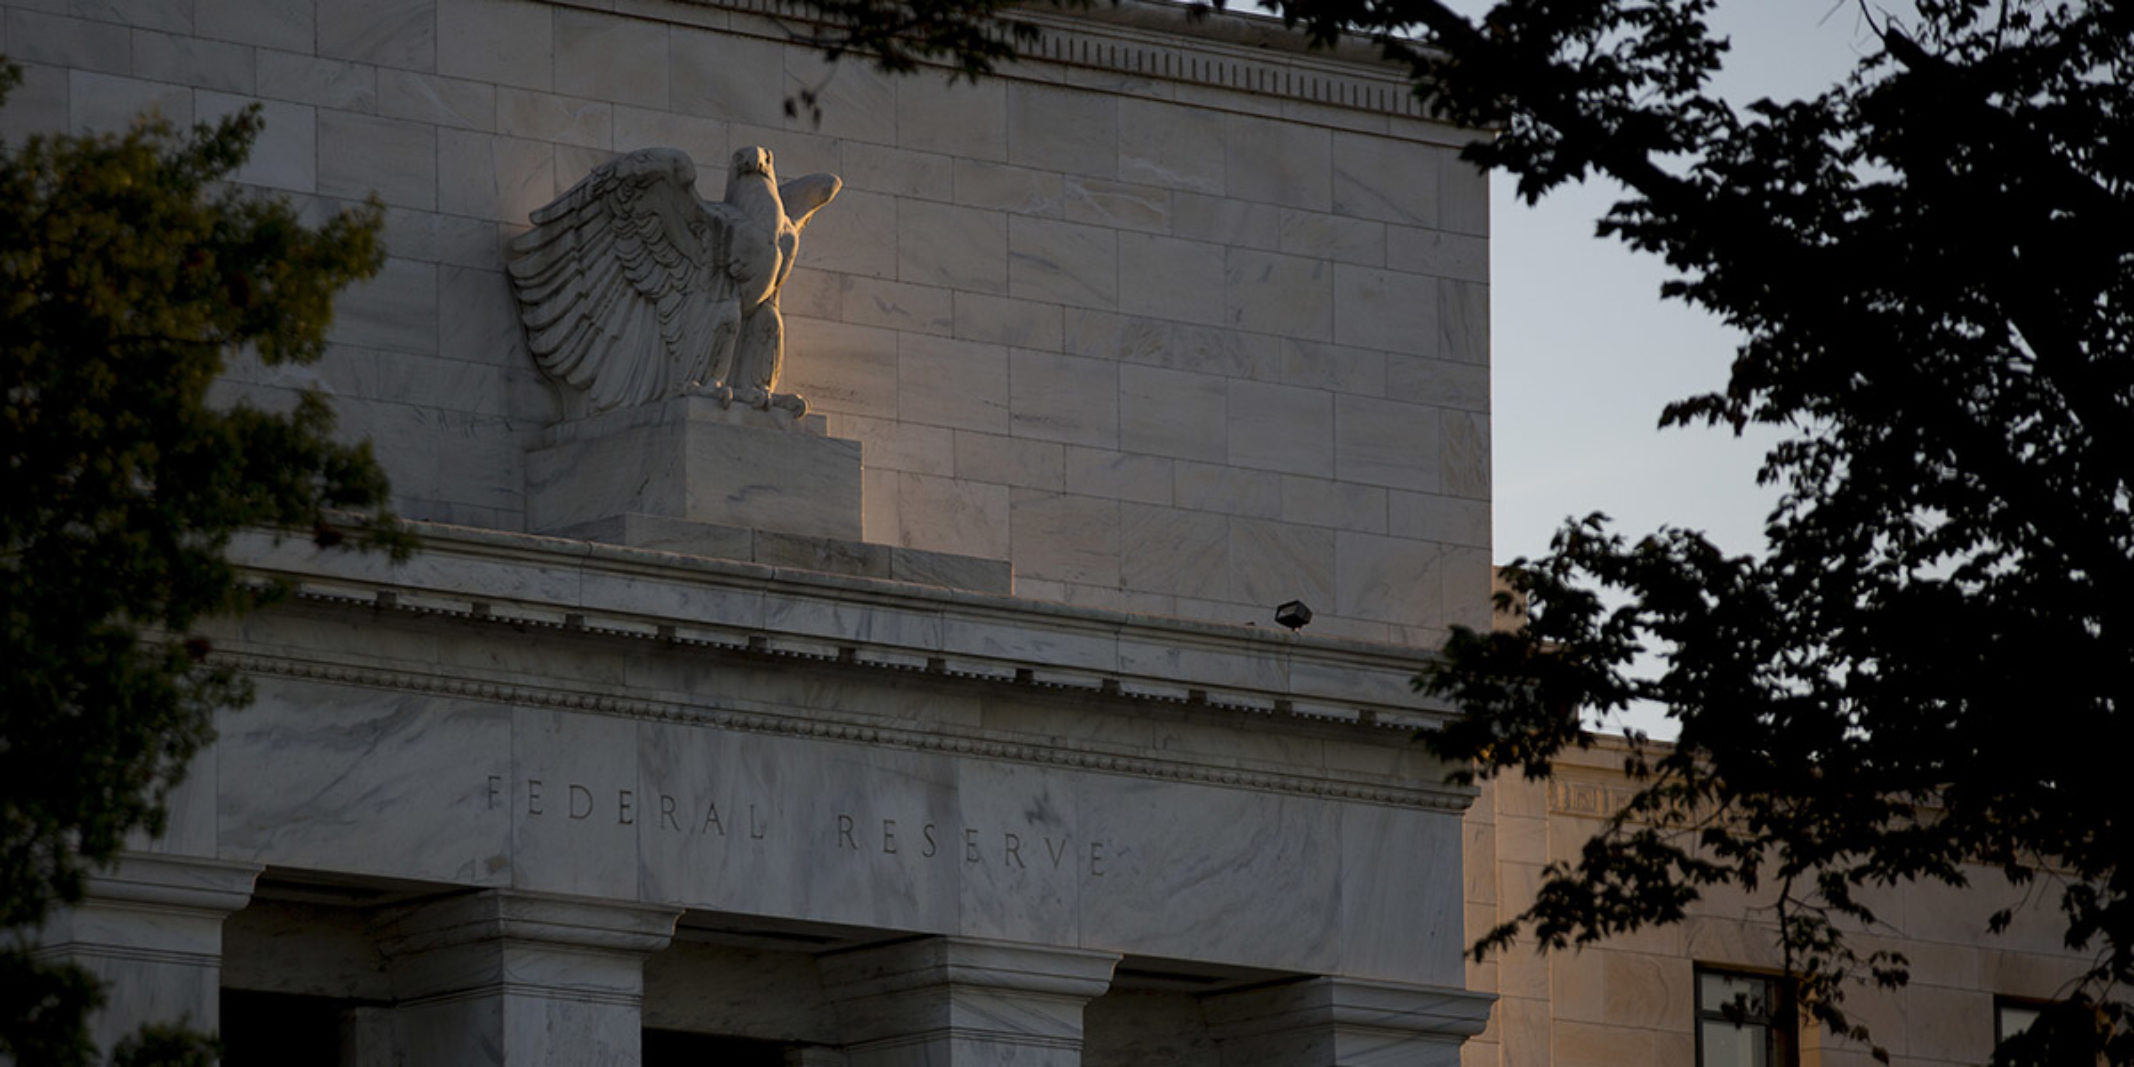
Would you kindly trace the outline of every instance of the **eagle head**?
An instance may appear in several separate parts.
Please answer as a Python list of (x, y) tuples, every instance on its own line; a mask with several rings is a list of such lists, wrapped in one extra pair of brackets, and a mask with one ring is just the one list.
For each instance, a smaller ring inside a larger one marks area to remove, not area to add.
[(761, 146), (749, 146), (737, 150), (732, 157), (731, 176), (736, 179), (749, 174), (759, 174), (775, 183), (772, 154), (768, 148)]

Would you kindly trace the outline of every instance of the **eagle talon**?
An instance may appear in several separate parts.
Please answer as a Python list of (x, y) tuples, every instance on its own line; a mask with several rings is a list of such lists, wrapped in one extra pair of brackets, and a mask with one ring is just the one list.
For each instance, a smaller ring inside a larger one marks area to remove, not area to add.
[(685, 395), (706, 397), (718, 401), (722, 407), (729, 407), (734, 395), (732, 390), (723, 384), (708, 384), (698, 382), (693, 384), (685, 391)]

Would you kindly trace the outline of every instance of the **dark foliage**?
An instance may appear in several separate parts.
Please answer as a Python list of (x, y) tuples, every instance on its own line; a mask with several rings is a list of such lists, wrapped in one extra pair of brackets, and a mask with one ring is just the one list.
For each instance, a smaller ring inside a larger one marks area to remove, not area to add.
[[(1640, 787), (1628, 811), (1576, 861), (1553, 867), (1536, 906), (1477, 950), (1499, 949), (1525, 930), (1546, 946), (1570, 946), (1678, 917), (1703, 888), (1724, 883), (1771, 892), (1805, 1011), (1837, 1033), (1866, 1038), (1842, 1011), (1848, 985), (1905, 981), (1904, 959), (1853, 951), (1845, 932), (1876, 925), (1870, 890), (1923, 879), (1962, 885), (1967, 863), (1983, 863), (2058, 902), (2069, 944), (2094, 960), (2086, 980), (2001, 1060), (2034, 1064), (2105, 1048), (2114, 1063), (2133, 1063), (2134, 834), (2117, 781), (2134, 746), (2125, 690), (2134, 674), (2134, 313), (2134, 14), (2120, 1), (1922, 0), (1904, 25), (1863, 7), (1881, 43), (1848, 81), (1811, 100), (1734, 108), (1705, 88), (1727, 49), (1705, 27), (1712, 0), (1505, 0), (1474, 22), (1434, 0), (1264, 0), (1315, 42), (1360, 34), (1411, 66), (1420, 91), (1449, 119), (1498, 132), (1465, 156), (1514, 175), (1525, 198), (1595, 175), (1628, 190), (1598, 228), (1665, 259), (1677, 274), (1664, 293), (1713, 312), (1746, 335), (1724, 391), (1671, 405), (1662, 424), (1776, 425), (1790, 436), (1769, 454), (1760, 477), (1785, 489), (1762, 559), (1728, 555), (1690, 530), (1624, 538), (1597, 517), (1567, 524), (1544, 559), (1519, 562), (1510, 579), (1532, 611), (1523, 633), (1456, 635), (1426, 687), (1467, 712), (1431, 744), (1485, 776), (1509, 769), (1544, 776), (1563, 748), (1586, 743), (1581, 717), (1646, 702), (1664, 708), (1681, 732), (1674, 747), (1636, 745), (1627, 768)], [(1643, 649), (1662, 657), (1656, 678), (1629, 669)], [(1000, 51), (963, 54), (962, 69), (983, 69)], [(959, 15), (985, 25), (996, 9), (974, 5)], [(1981, 932), (2010, 918), (1979, 915)]]
[[(1595, 518), (1566, 526), (1544, 559), (1520, 562), (1510, 577), (1532, 611), (1521, 634), (1457, 634), (1427, 686), (1468, 713), (1432, 746), (1479, 769), (1545, 775), (1556, 752), (1585, 742), (1579, 714), (1652, 702), (1680, 728), (1674, 747), (1635, 746), (1627, 767), (1640, 787), (1628, 810), (1575, 861), (1552, 867), (1536, 906), (1484, 942), (1501, 948), (1521, 932), (1558, 947), (1677, 918), (1702, 887), (1722, 883), (1769, 891), (1805, 1010), (1837, 1033), (1869, 1039), (1842, 1011), (1848, 984), (1903, 982), (1902, 957), (1853, 951), (1845, 934), (1875, 927), (1874, 889), (1923, 879), (1961, 885), (1972, 862), (2044, 891), (2064, 912), (2067, 944), (2093, 961), (2085, 982), (2002, 1062), (2063, 1062), (2071, 1047), (2134, 1063), (2126, 990), (2134, 979), (2134, 830), (2115, 782), (2134, 743), (2125, 702), (2134, 655), (2134, 447), (2134, 198), (2134, 14), (2113, 5), (1922, 3), (1918, 25), (1877, 24), (1883, 47), (1847, 82), (1812, 100), (1735, 111), (1700, 88), (1722, 53), (1702, 29), (1703, 3), (1503, 4), (1480, 29), (1446, 31), (1447, 55), (1416, 59), (1452, 115), (1506, 129), (1473, 158), (1517, 173), (1526, 196), (1595, 172), (1629, 188), (1599, 228), (1665, 258), (1678, 273), (1665, 292), (1716, 313), (1745, 334), (1726, 391), (1673, 404), (1662, 423), (1772, 424), (1788, 431), (1760, 475), (1784, 488), (1762, 558), (1729, 556), (1688, 530), (1626, 539)], [(1654, 677), (1628, 669), (1649, 648), (1663, 660)], [(2006, 926), (2008, 913), (1981, 913), (1980, 933)]]
[[(210, 733), (213, 711), (245, 702), (243, 681), (209, 661), (210, 644), (190, 631), (203, 618), (246, 610), (269, 592), (241, 582), (223, 554), (232, 532), (251, 525), (299, 529), (337, 540), (327, 509), (363, 509), (362, 543), (405, 547), (383, 505), (386, 482), (366, 447), (336, 443), (324, 401), (308, 395), (289, 413), (209, 402), (209, 390), (230, 354), (246, 350), (268, 364), (317, 359), (335, 292), (380, 267), (376, 205), (307, 227), (290, 206), (225, 185), (260, 127), (256, 112), (182, 134), (151, 121), (122, 136), (36, 138), (0, 148), (0, 438), (7, 460), (0, 477), (0, 615), (5, 615), (0, 760), (0, 918), (0, 1056), (37, 1064), (81, 1063), (89, 1051), (81, 1024), (96, 988), (81, 971), (37, 963), (18, 942), (57, 904), (79, 899), (84, 872), (114, 855), (131, 834), (161, 829), (164, 798)], [(178, 1035), (141, 1034), (127, 1062), (201, 1062), (205, 1053)]]

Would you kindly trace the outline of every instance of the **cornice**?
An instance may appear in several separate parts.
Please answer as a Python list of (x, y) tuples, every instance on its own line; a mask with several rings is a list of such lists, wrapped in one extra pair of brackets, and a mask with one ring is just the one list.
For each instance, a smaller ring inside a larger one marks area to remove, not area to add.
[(1231, 12), (1194, 17), (1188, 5), (1141, 0), (1076, 12), (1026, 10), (1014, 16), (1041, 28), (1041, 40), (1020, 55), (1023, 62), (1047, 62), (1145, 78), (1193, 84), (1346, 109), (1417, 119), (1429, 118), (1403, 66), (1385, 60), (1367, 43), (1349, 40), (1334, 49), (1311, 49), (1301, 31), (1286, 28), (1276, 19)]
[(624, 718), (998, 760), (1128, 776), (1410, 808), (1464, 812), (1472, 793), (1431, 782), (1394, 786), (1317, 774), (1278, 773), (1172, 758), (1141, 756), (1090, 744), (1008, 738), (986, 731), (952, 727), (910, 729), (849, 715), (831, 714), (812, 709), (806, 714), (740, 709), (474, 679), (396, 669), (371, 668), (293, 657), (238, 652), (217, 654), (213, 659), (254, 677), (273, 677), (480, 701), (518, 707), (539, 707)]
[[(292, 585), (298, 605), (334, 614), (386, 612), (406, 621), (430, 618), (497, 627), (500, 640), (532, 629), (625, 643), (649, 643), (759, 661), (929, 679), (936, 685), (1025, 688), (1054, 695), (1212, 715), (1239, 729), (1304, 728), (1333, 730), (1365, 743), (1398, 744), (1443, 720), (1444, 711), (1421, 707), (1405, 683), (1429, 658), (1422, 652), (966, 593), (906, 583), (808, 572), (534, 536), (420, 524), (424, 548), (403, 568), (372, 555), (325, 551), (256, 534), (239, 539), (231, 555), (255, 575)], [(1473, 793), (1434, 781), (1396, 782), (1316, 768), (1298, 773), (1195, 760), (1189, 753), (1150, 754), (1118, 746), (937, 724), (915, 729), (866, 716), (758, 705), (691, 694), (685, 702), (651, 694), (618, 694), (564, 680), (533, 685), (518, 677), (447, 674), (370, 660), (359, 651), (290, 648), (237, 640), (218, 658), (253, 674), (980, 757), (1398, 806), (1461, 810)]]
[(1450, 717), (1450, 707), (1416, 696), (1408, 682), (1437, 658), (1428, 650), (1062, 604), (885, 579), (829, 573), (529, 534), (416, 522), (408, 524), (424, 547), (399, 566), (377, 554), (317, 549), (305, 537), (252, 532), (233, 540), (229, 558), (263, 578), (280, 579), (307, 600), (617, 637), (818, 659), (1240, 710), (1398, 731), (1434, 728)]
[[(1075, 11), (1026, 7), (1003, 16), (1039, 28), (1037, 42), (1018, 46), (1018, 61), (998, 68), (997, 76), (1045, 78), (1044, 68), (1066, 68), (1251, 95), (1288, 103), (1430, 122), (1404, 65), (1385, 59), (1371, 43), (1351, 38), (1331, 48), (1313, 48), (1301, 32), (1285, 27), (1279, 19), (1233, 11), (1197, 15), (1189, 4), (1147, 0), (1122, 0)], [(546, 0), (550, 3), (785, 41), (803, 36), (798, 28), (821, 25), (814, 12), (793, 0)], [(1444, 127), (1446, 143), (1462, 143), (1466, 138), (1450, 126)]]

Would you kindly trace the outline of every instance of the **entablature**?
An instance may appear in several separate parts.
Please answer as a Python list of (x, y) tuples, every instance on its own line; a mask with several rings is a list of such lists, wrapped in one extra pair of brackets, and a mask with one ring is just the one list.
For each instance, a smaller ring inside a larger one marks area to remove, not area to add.
[(398, 566), (379, 555), (317, 549), (306, 540), (252, 533), (234, 543), (231, 556), (258, 578), (285, 583), (305, 610), (387, 616), (410, 626), (431, 620), (495, 627), (493, 639), (523, 643), (529, 633), (700, 652), (739, 664), (835, 671), (969, 691), (1019, 693), (1113, 715), (1145, 715), (1157, 708), (1226, 730), (1387, 752), (1364, 771), (1316, 764), (1292, 768), (1247, 760), (1209, 760), (1181, 751), (1150, 752), (1099, 738), (1044, 737), (938, 722), (917, 723), (833, 709), (799, 709), (718, 694), (683, 694), (395, 661), (362, 649), (239, 641), (222, 643), (224, 659), (257, 674), (868, 743), (1412, 807), (1463, 810), (1473, 791), (1395, 770), (1429, 763), (1413, 748), (1416, 731), (1435, 728), (1449, 713), (1412, 692), (1410, 681), (1430, 660), (1429, 653), (1241, 626), (1228, 626), (564, 539), (432, 524), (414, 524), (424, 547)]

